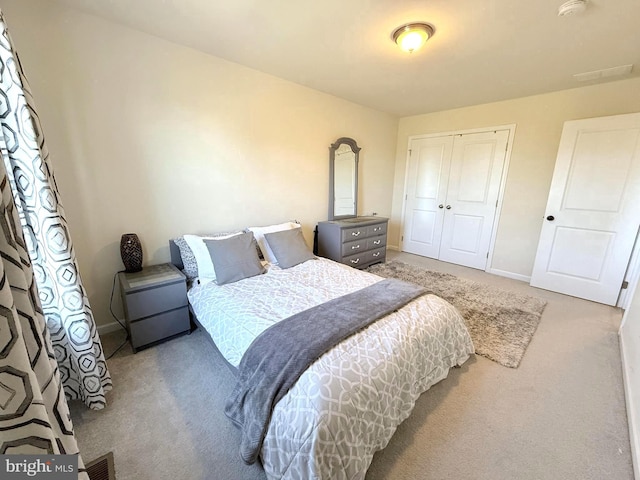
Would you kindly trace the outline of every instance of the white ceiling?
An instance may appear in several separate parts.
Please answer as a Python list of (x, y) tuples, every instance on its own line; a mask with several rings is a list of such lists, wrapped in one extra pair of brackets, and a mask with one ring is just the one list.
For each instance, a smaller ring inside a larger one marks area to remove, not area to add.
[[(640, 76), (640, 0), (590, 0), (585, 14), (558, 18), (557, 10), (563, 0), (289, 0), (57, 0), (61, 3), (104, 18), (357, 103), (400, 116), (431, 112), (583, 86), (596, 82), (576, 82), (573, 74), (635, 63), (632, 76)], [(436, 33), (423, 49), (413, 54), (402, 53), (389, 37), (396, 26), (412, 21), (426, 21), (435, 25)]]

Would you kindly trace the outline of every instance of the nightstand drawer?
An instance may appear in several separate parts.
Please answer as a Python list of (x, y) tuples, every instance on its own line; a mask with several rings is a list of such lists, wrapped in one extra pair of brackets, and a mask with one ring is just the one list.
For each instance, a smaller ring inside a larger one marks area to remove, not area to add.
[(134, 349), (166, 338), (190, 330), (190, 323), (188, 307), (184, 307), (132, 322), (129, 325), (131, 337), (131, 342)]
[(187, 305), (186, 282), (182, 281), (175, 283), (161, 286), (156, 288), (152, 288), (128, 294), (126, 304), (129, 322), (137, 319), (146, 317)]

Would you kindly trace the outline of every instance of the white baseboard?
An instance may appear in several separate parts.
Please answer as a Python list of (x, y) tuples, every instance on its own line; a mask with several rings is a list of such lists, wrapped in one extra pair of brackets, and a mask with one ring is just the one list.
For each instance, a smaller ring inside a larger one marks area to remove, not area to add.
[[(114, 321), (110, 323), (97, 326), (98, 334), (101, 335), (105, 335), (122, 329), (122, 326), (115, 321)], [(122, 323), (125, 324), (125, 320), (122, 320)]]
[(629, 365), (625, 352), (624, 337), (619, 335), (620, 348), (621, 354), (623, 373), (623, 379), (628, 420), (631, 452), (634, 472), (634, 477), (640, 480), (640, 440), (639, 436), (640, 425), (638, 425), (638, 418), (631, 394), (631, 386), (628, 373)]
[(509, 278), (525, 282), (530, 284), (531, 277), (524, 275), (506, 271), (497, 269), (489, 269), (485, 271), (492, 274)]

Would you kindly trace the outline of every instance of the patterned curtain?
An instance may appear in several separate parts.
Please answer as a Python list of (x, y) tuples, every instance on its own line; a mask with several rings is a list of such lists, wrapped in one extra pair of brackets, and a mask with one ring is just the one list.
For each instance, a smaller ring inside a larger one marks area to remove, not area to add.
[(0, 136), (0, 148), (7, 176), (13, 192), (15, 204), (32, 264), (40, 300), (57, 360), (64, 390), (68, 398), (82, 400), (89, 408), (98, 409), (105, 407), (104, 393), (111, 389), (111, 381), (88, 299), (80, 279), (77, 263), (59, 194), (49, 161), (48, 153), (29, 87), (11, 40), (2, 12), (0, 13), (0, 125), (2, 132)]
[[(0, 236), (0, 454), (79, 454), (66, 400), (61, 384), (58, 366), (40, 305), (37, 290), (18, 215), (3, 162), (0, 162), (0, 225), (2, 229)], [(79, 472), (78, 479), (88, 480), (87, 473)], [(82, 459), (78, 458), (78, 466), (83, 469)]]

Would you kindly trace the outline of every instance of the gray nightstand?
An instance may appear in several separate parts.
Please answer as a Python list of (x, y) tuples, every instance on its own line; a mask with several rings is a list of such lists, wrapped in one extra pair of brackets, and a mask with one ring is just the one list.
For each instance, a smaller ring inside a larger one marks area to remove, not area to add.
[(135, 353), (142, 348), (182, 333), (190, 332), (190, 320), (187, 300), (186, 277), (173, 264), (162, 264), (143, 268), (141, 272), (131, 273), (122, 272), (118, 274), (127, 327), (129, 331), (131, 344)]

